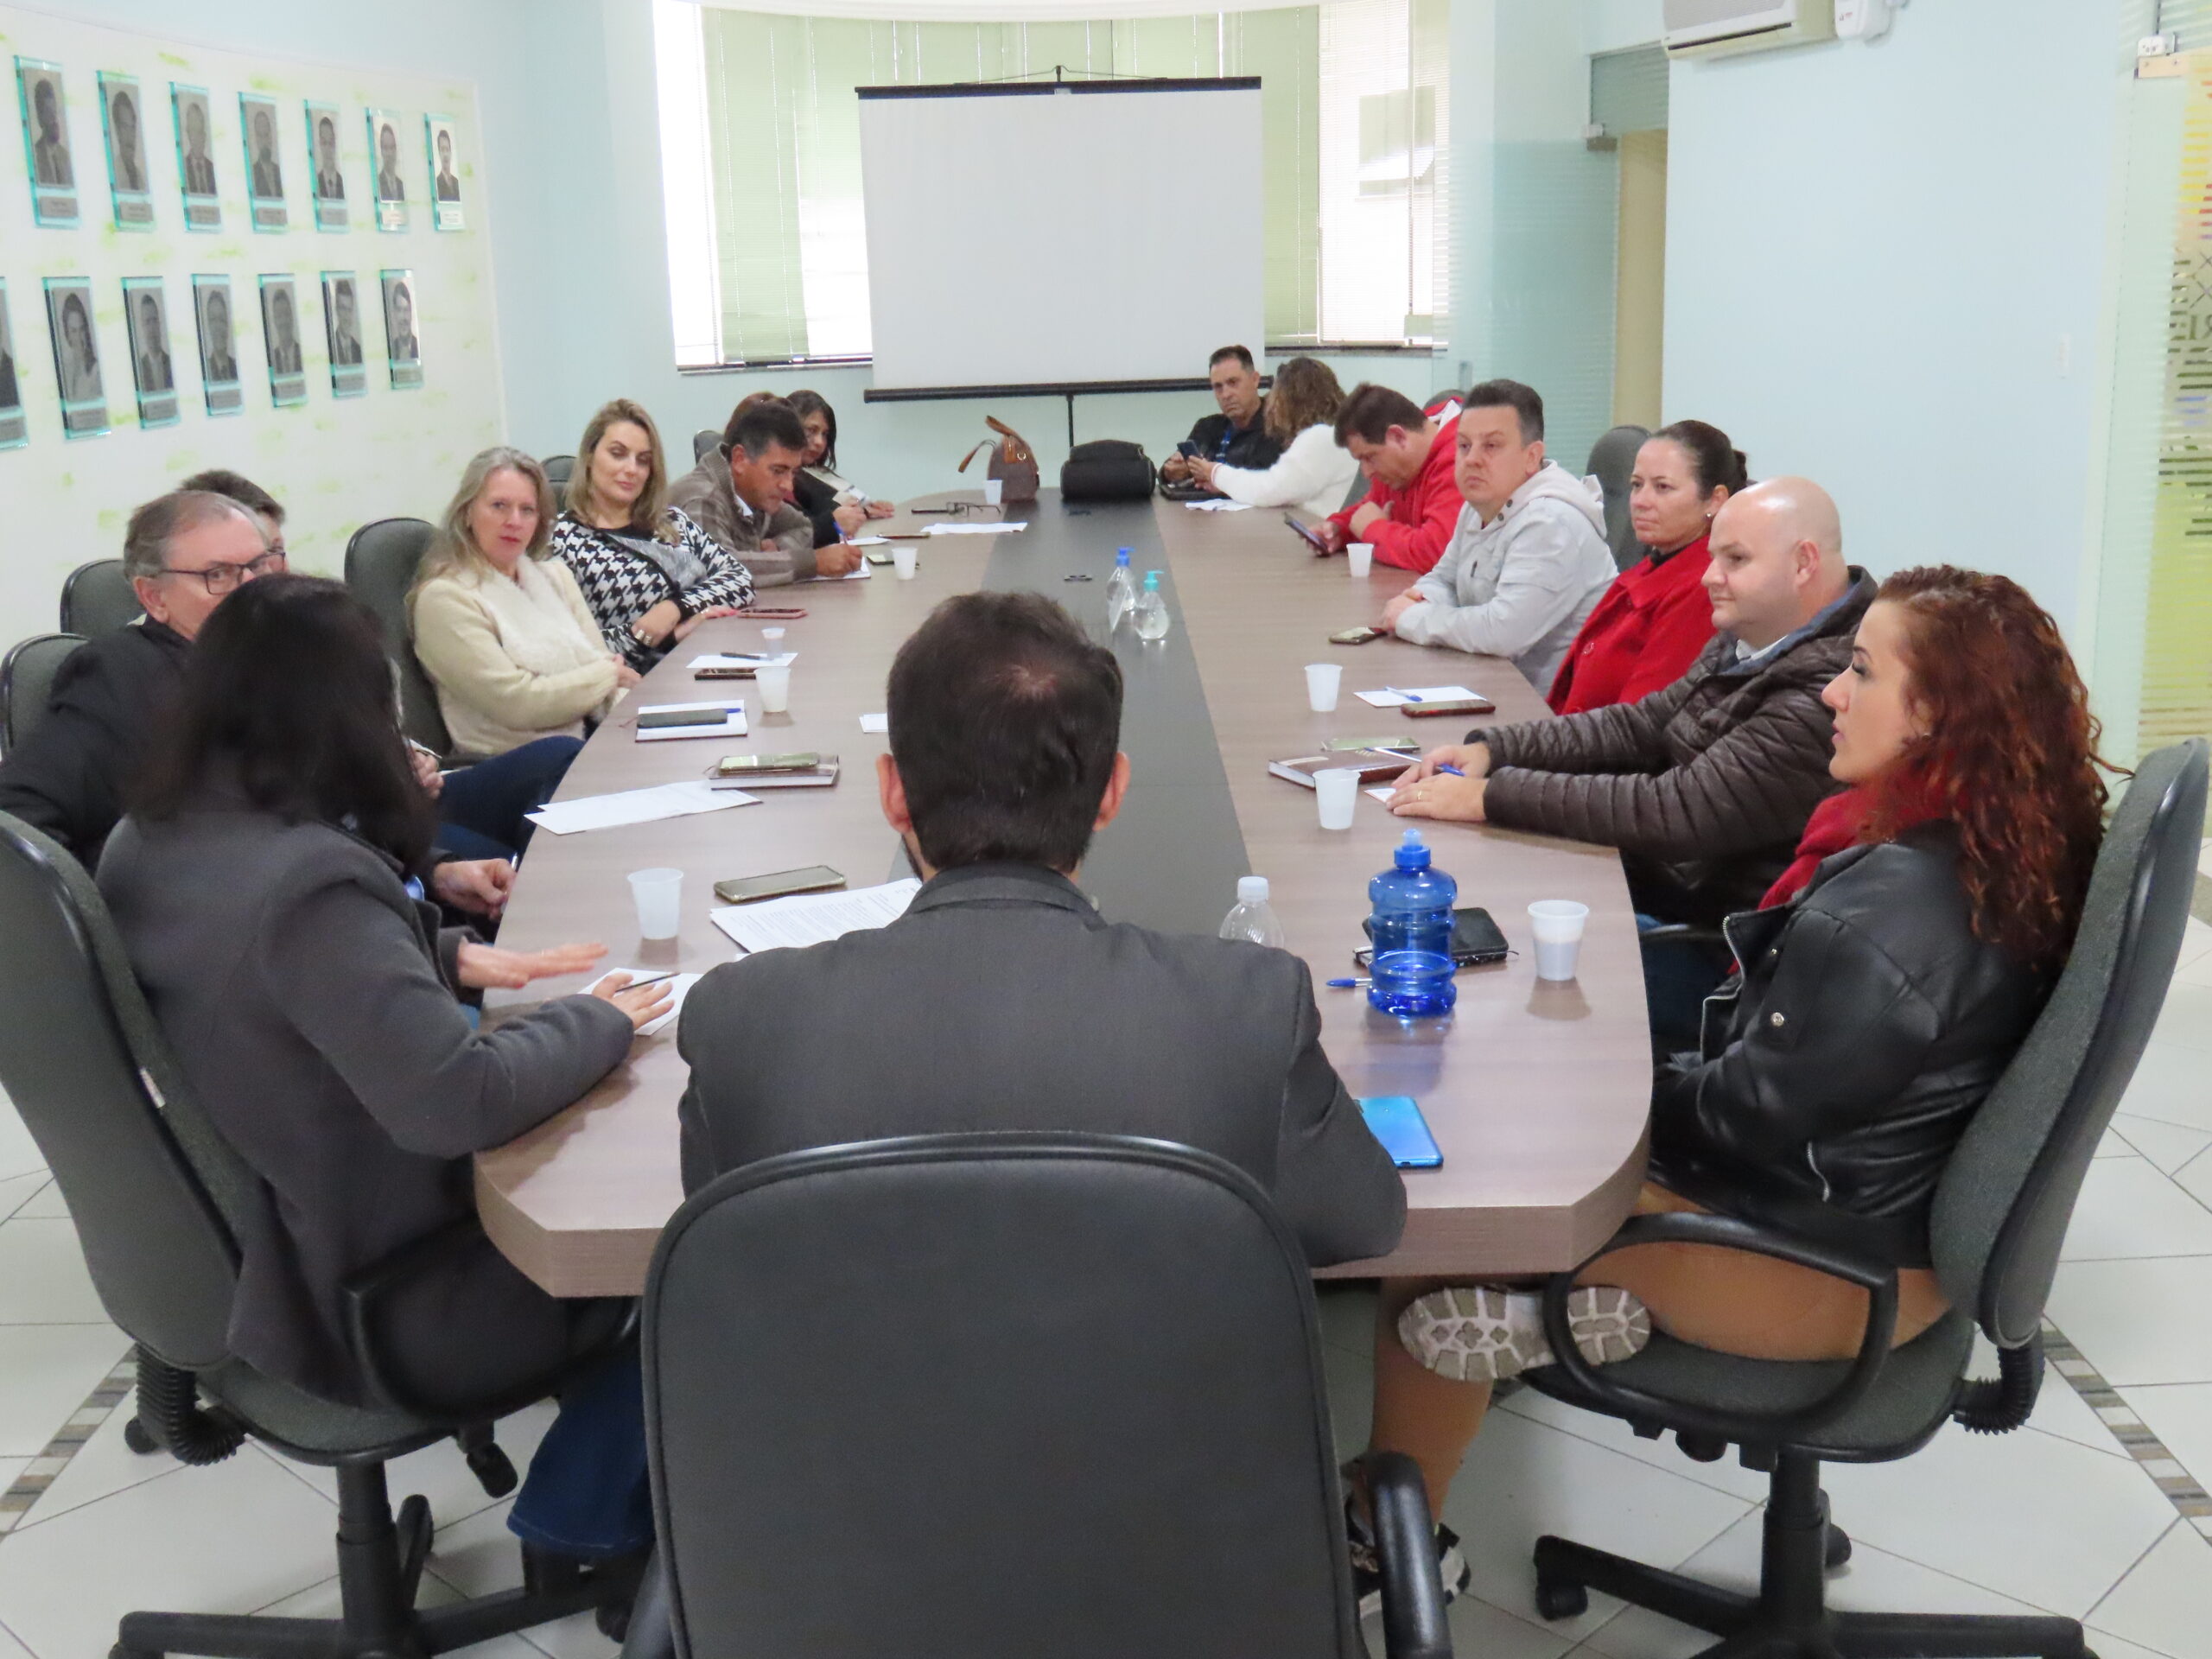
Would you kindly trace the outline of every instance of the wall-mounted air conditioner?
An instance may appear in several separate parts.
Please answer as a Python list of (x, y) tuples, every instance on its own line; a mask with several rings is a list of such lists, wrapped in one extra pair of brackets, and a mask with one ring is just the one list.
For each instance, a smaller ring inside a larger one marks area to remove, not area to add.
[(1798, 45), (1834, 38), (1834, 0), (1663, 0), (1663, 44), (1669, 57), (1713, 56)]

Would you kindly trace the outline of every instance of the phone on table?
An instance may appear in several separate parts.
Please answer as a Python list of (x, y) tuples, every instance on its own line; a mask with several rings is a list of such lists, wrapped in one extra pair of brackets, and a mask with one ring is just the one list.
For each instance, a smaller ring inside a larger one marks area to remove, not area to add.
[[(1462, 968), (1502, 961), (1511, 953), (1510, 945), (1485, 908), (1478, 907), (1455, 908), (1453, 930), (1450, 952), (1456, 967)], [(1371, 966), (1374, 953), (1371, 945), (1354, 952), (1355, 965), (1363, 969)], [(1363, 922), (1363, 927), (1370, 930), (1371, 938), (1371, 922)]]
[(1308, 543), (1316, 555), (1326, 556), (1329, 550), (1319, 533), (1291, 512), (1284, 512), (1283, 522)]
[(785, 620), (803, 619), (809, 613), (804, 608), (791, 607), (760, 607), (743, 609), (735, 613), (735, 616), (750, 620)]
[(1327, 636), (1329, 643), (1344, 645), (1360, 645), (1382, 637), (1384, 631), (1363, 625), (1342, 630)]
[(1357, 1102), (1368, 1127), (1399, 1168), (1427, 1169), (1440, 1167), (1444, 1159), (1414, 1097), (1402, 1095), (1364, 1097)]
[(813, 771), (821, 766), (821, 756), (816, 751), (774, 754), (733, 755), (721, 759), (715, 768), (716, 775), (725, 777), (748, 774)]
[(894, 563), (894, 556), (887, 550), (871, 548), (865, 552), (864, 556), (868, 564), (880, 567)]
[(1405, 753), (1409, 760), (1417, 759), (1420, 753), (1420, 740), (1409, 737), (1394, 738), (1336, 738), (1329, 740), (1325, 747), (1332, 752), (1380, 751)]
[(1407, 717), (1418, 719), (1451, 715), (1471, 715), (1495, 713), (1495, 704), (1486, 697), (1476, 696), (1469, 698), (1404, 703), (1399, 705), (1399, 712)]
[(728, 904), (741, 904), (792, 894), (842, 888), (847, 882), (844, 874), (830, 867), (818, 865), (787, 871), (717, 881), (713, 888), (715, 897)]

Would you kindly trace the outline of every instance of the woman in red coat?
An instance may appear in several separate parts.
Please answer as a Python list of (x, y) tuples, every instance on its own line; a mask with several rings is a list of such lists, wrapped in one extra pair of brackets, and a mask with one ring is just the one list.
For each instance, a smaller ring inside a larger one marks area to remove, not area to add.
[(1673, 683), (1685, 672), (1713, 635), (1712, 609), (1701, 580), (1707, 565), (1710, 522), (1729, 495), (1748, 486), (1747, 463), (1724, 433), (1706, 423), (1688, 419), (1656, 432), (1639, 449), (1630, 483), (1630, 519), (1646, 556), (1618, 576), (1593, 608), (1555, 677), (1547, 701), (1560, 715), (1637, 700)]

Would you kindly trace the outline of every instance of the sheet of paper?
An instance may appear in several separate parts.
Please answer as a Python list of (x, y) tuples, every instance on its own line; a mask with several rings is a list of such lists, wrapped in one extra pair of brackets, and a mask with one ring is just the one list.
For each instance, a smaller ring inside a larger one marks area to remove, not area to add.
[(1363, 792), (1370, 798), (1387, 804), (1395, 794), (1395, 785), (1382, 785), (1370, 788)]
[(1027, 521), (1015, 522), (984, 523), (956, 522), (935, 523), (927, 526), (925, 533), (931, 536), (952, 535), (988, 535), (1015, 532), (1026, 530)]
[(704, 779), (554, 803), (526, 816), (550, 834), (564, 835), (611, 828), (754, 804), (760, 798), (740, 790), (715, 790)]
[[(698, 973), (681, 973), (667, 982), (672, 997), (670, 1010), (639, 1028), (639, 1034), (650, 1036), (657, 1034), (672, 1026), (677, 1020), (689, 991), (703, 976)], [(636, 966), (613, 970), (627, 976), (632, 981), (656, 977), (666, 970), (645, 966)]]
[(710, 913), (715, 925), (747, 952), (809, 945), (836, 938), (850, 931), (887, 925), (903, 913), (922, 883), (912, 878), (854, 891), (800, 895), (718, 909)]
[(639, 706), (636, 711), (638, 716), (666, 711), (696, 713), (701, 717), (698, 724), (648, 729), (641, 728), (633, 733), (639, 742), (713, 736), (741, 736), (748, 734), (743, 699), (721, 698), (711, 701)]
[(887, 544), (890, 538), (880, 535), (869, 535), (847, 538), (849, 545), (865, 547)]
[(864, 733), (888, 734), (888, 713), (872, 714), (864, 714), (859, 716), (861, 728)]
[(787, 666), (796, 660), (797, 652), (788, 652), (779, 654), (763, 654), (757, 657), (737, 654), (704, 653), (692, 658), (686, 666), (694, 672), (704, 669), (752, 668), (765, 666)]
[(1189, 510), (1214, 512), (1228, 512), (1249, 510), (1251, 504), (1236, 501), (1224, 498), (1185, 501), (1183, 505)]
[(1363, 702), (1376, 708), (1395, 708), (1414, 701), (1428, 702), (1468, 699), (1480, 695), (1459, 684), (1362, 690), (1355, 694)]

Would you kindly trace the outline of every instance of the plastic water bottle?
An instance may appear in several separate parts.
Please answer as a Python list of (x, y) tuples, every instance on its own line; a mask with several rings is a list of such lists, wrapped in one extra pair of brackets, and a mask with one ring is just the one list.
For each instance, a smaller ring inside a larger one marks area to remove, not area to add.
[(1137, 596), (1134, 612), (1135, 631), (1141, 639), (1148, 642), (1156, 642), (1165, 638), (1170, 630), (1171, 621), (1166, 603), (1159, 590), (1160, 571), (1153, 570), (1147, 573), (1142, 590)]
[(1446, 1014), (1456, 1004), (1455, 965), (1450, 954), (1457, 884), (1451, 876), (1431, 867), (1431, 852), (1418, 830), (1408, 830), (1395, 855), (1394, 867), (1374, 876), (1370, 884), (1372, 961), (1369, 1000), (1373, 1007), (1395, 1016), (1410, 1017)]
[(1281, 948), (1284, 942), (1281, 926), (1269, 903), (1269, 883), (1265, 877), (1247, 875), (1237, 881), (1237, 903), (1230, 909), (1219, 931), (1220, 938), (1245, 940), (1262, 945)]
[(1130, 567), (1132, 549), (1127, 547), (1117, 549), (1115, 569), (1105, 588), (1109, 633), (1116, 632), (1135, 605), (1136, 589)]

